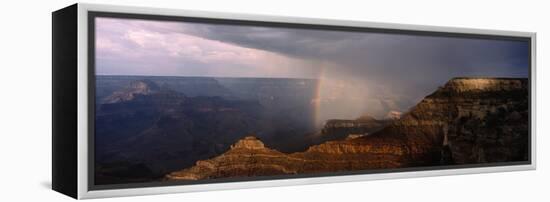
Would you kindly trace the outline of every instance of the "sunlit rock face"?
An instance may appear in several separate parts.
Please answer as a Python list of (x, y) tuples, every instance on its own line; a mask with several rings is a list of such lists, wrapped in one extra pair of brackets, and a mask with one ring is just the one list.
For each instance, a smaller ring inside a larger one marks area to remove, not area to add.
[(263, 142), (262, 142), (255, 137), (253, 136), (247, 136), (233, 145), (232, 144), (231, 149), (243, 149), (258, 150), (265, 149)]
[[(192, 180), (227, 177), (272, 175), (306, 173), (319, 173), (360, 170), (462, 164), (520, 161), (528, 160), (528, 79), (490, 78), (457, 78), (451, 80), (432, 94), (426, 97), (408, 112), (379, 131), (366, 135), (358, 135), (337, 141), (330, 141), (310, 147), (306, 151), (288, 154), (269, 149), (254, 137), (247, 137), (239, 141), (227, 152), (210, 160), (200, 161), (193, 167), (169, 174), (165, 178), (175, 180)], [(339, 123), (333, 126), (351, 126), (358, 123), (353, 121)]]
[(456, 78), (451, 80), (444, 86), (442, 90), (447, 91), (461, 92), (476, 91), (488, 91), (486, 92), (495, 91), (509, 91), (520, 90), (525, 89), (527, 84), (526, 79), (502, 78)]
[(210, 179), (232, 177), (287, 175), (302, 173), (317, 173), (384, 168), (394, 168), (403, 166), (404, 147), (399, 143), (390, 141), (386, 142), (377, 142), (373, 141), (367, 145), (361, 141), (330, 141), (323, 144), (311, 147), (307, 151), (289, 154), (282, 153), (278, 151), (260, 146), (264, 144), (253, 137), (248, 137), (235, 143), (228, 152), (216, 157), (208, 160), (200, 160), (193, 167), (179, 171), (173, 172), (164, 177), (168, 180), (189, 180)]
[(301, 165), (301, 159), (292, 159), (287, 155), (278, 151), (264, 147), (263, 143), (255, 137), (251, 136), (247, 136), (236, 143), (225, 153), (212, 159), (198, 161), (195, 166), (190, 168), (168, 174), (165, 178), (173, 180), (193, 180), (214, 178), (229, 177), (257, 176), (268, 175), (291, 174), (297, 173), (296, 166), (292, 165)]

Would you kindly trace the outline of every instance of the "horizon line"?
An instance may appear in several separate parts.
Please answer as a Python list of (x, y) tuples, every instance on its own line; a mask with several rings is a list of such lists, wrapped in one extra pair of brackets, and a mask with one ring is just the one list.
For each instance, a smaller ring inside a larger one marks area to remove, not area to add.
[(118, 74), (95, 74), (95, 76), (125, 76), (146, 77), (186, 77), (191, 78), (189, 77), (202, 78), (233, 78), (254, 79), (292, 79), (313, 80), (319, 80), (319, 78), (312, 78), (292, 77), (253, 77), (245, 76), (241, 77), (233, 76), (194, 76), (190, 75), (186, 76), (182, 75), (136, 75), (130, 74), (126, 75)]

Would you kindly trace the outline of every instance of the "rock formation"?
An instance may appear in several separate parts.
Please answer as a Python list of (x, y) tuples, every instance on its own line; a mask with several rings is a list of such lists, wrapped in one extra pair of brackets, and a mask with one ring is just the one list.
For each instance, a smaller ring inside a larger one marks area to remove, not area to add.
[(271, 175), (296, 173), (296, 170), (292, 170), (294, 166), (290, 166), (293, 162), (286, 154), (264, 147), (264, 144), (254, 136), (247, 136), (236, 143), (225, 153), (219, 156), (209, 160), (199, 160), (196, 165), (188, 169), (171, 173), (166, 176), (166, 178), (176, 180), (194, 180), (210, 178), (217, 178), (230, 176), (233, 177), (248, 176)]
[(526, 161), (528, 154), (528, 79), (494, 78), (455, 78), (424, 99), (407, 113), (382, 129), (369, 135), (351, 137), (336, 141), (329, 141), (311, 147), (303, 152), (286, 154), (265, 147), (263, 143), (254, 137), (247, 137), (234, 144), (229, 151), (212, 159), (198, 161), (195, 166), (165, 175), (168, 180), (192, 180), (231, 177), (256, 176), (307, 173), (317, 173), (420, 166), (432, 166), (452, 164), (467, 164), (495, 162)]
[(368, 115), (364, 115), (354, 120), (331, 119), (327, 121), (320, 133), (324, 136), (333, 137), (337, 137), (340, 139), (349, 136), (350, 134), (359, 135), (367, 135), (381, 129), (385, 126), (389, 124), (392, 120), (378, 120)]
[(395, 120), (400, 119), (402, 115), (402, 113), (398, 111), (394, 111), (392, 110), (388, 112), (385, 117), (386, 119)]
[(120, 102), (129, 101), (135, 98), (136, 96), (141, 95), (147, 95), (157, 91), (160, 89), (154, 82), (147, 80), (136, 80), (138, 81), (133, 81), (127, 86), (123, 89), (122, 90), (113, 92), (113, 94), (109, 96), (104, 99), (103, 103), (110, 103), (108, 104)]

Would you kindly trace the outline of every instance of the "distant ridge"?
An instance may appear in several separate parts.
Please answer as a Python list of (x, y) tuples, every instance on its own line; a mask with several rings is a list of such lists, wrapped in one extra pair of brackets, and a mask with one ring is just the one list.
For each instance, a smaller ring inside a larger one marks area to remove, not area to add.
[(108, 97), (104, 99), (104, 103), (114, 103), (128, 101), (133, 99), (137, 96), (142, 95), (147, 95), (156, 92), (160, 90), (160, 88), (157, 84), (152, 81), (148, 80), (136, 80), (138, 81), (133, 81), (127, 86), (123, 89), (118, 91), (116, 91)]

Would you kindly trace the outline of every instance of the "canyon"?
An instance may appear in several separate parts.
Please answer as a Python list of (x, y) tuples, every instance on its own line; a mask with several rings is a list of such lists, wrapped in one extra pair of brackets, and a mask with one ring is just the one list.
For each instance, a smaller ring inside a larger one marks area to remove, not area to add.
[(314, 117), (315, 105), (311, 102), (316, 96), (316, 80), (306, 79), (262, 78), (236, 78), (129, 76), (98, 76), (96, 83), (95, 134), (94, 138), (95, 150), (95, 184), (146, 182), (162, 179), (166, 173), (193, 166), (198, 160), (211, 158), (222, 154), (228, 150), (232, 144), (249, 134), (253, 134), (275, 150), (287, 153), (303, 151), (310, 146), (333, 140), (344, 138), (350, 133), (365, 135), (380, 129), (389, 122), (382, 120), (376, 120), (367, 116), (361, 117), (355, 120), (330, 120), (322, 127), (316, 126)]
[(322, 132), (327, 133), (341, 132), (338, 139), (326, 141), (309, 147), (303, 151), (286, 153), (270, 148), (255, 134), (251, 134), (237, 141), (225, 152), (212, 158), (197, 161), (193, 166), (172, 172), (163, 177), (167, 180), (195, 180), (240, 177), (327, 173), (366, 170), (430, 166), (457, 165), (528, 161), (529, 111), (529, 81), (523, 78), (491, 78), (453, 78), (426, 97), (408, 111), (386, 122), (380, 122), (364, 116), (363, 121), (368, 120), (378, 124), (368, 125), (374, 129), (367, 132), (361, 129), (363, 125), (357, 120), (338, 120), (328, 121)]

